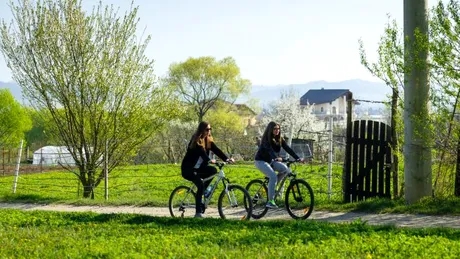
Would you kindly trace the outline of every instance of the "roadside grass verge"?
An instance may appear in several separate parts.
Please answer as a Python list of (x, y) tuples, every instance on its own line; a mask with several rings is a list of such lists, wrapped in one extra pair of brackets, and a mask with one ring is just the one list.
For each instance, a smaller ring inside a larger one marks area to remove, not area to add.
[(434, 258), (456, 258), (460, 252), (460, 230), (448, 229), (415, 229), (397, 228), (390, 226), (370, 226), (360, 220), (349, 224), (336, 224), (312, 221), (230, 221), (210, 218), (202, 219), (186, 219), (128, 214), (71, 213), (42, 211), (25, 211), (9, 209), (0, 209), (0, 257), (5, 258), (204, 258), (241, 258), (242, 256), (250, 258)]

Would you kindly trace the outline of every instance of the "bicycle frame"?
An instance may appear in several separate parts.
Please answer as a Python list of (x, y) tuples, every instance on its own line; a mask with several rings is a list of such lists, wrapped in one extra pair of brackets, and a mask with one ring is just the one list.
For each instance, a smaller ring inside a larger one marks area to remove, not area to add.
[[(230, 182), (225, 176), (225, 174), (223, 170), (223, 165), (224, 167), (225, 163), (216, 163), (216, 164), (219, 168), (219, 172), (217, 173), (217, 177), (216, 174), (215, 174), (203, 179), (203, 182), (212, 181), (213, 178), (216, 177), (215, 184), (213, 186), (208, 197), (204, 197), (203, 203), (206, 209), (211, 200), (220, 182), (222, 182), (223, 185), (227, 194), (228, 190), (228, 187), (227, 187)], [(196, 193), (197, 188), (195, 184), (192, 183), (190, 188), (191, 190), (192, 191)]]
[[(297, 172), (296, 174), (295, 170), (291, 170), (291, 173), (290, 173), (283, 178), (281, 182), (277, 184), (277, 188), (275, 188), (275, 200), (279, 198), (281, 199), (283, 194), (286, 181), (289, 180), (290, 182), (296, 179), (297, 177)], [(284, 158), (282, 162), (286, 163), (287, 166), (290, 170), (291, 168), (291, 164), (295, 163), (297, 161), (284, 160)], [(267, 187), (268, 186), (269, 180), (266, 176), (265, 178), (264, 183)]]

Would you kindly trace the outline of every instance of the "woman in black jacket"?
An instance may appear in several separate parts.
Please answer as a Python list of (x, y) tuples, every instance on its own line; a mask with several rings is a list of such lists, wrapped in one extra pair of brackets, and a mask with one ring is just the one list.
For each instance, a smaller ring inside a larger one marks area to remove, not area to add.
[(211, 151), (224, 161), (231, 163), (235, 161), (231, 158), (229, 159), (215, 144), (211, 135), (211, 125), (204, 121), (199, 123), (198, 127), (196, 131), (189, 142), (186, 154), (181, 165), (182, 176), (186, 179), (192, 181), (197, 186), (196, 201), (196, 212), (195, 217), (202, 217), (202, 211), (203, 207), (202, 200), (203, 191), (207, 188), (211, 181), (203, 183), (203, 179), (208, 177), (217, 173), (217, 168), (208, 164), (217, 162), (213, 159), (210, 159), (209, 154)]
[[(272, 121), (267, 126), (262, 137), (260, 145), (255, 157), (255, 165), (263, 174), (269, 178), (268, 191), (268, 199), (266, 207), (271, 208), (278, 208), (274, 201), (276, 182), (280, 182), (290, 171), (288, 167), (282, 162), (282, 159), (279, 154), (282, 148), (295, 159), (303, 162), (304, 160), (297, 155), (287, 144), (281, 136), (280, 125)], [(277, 176), (275, 170), (279, 172)]]

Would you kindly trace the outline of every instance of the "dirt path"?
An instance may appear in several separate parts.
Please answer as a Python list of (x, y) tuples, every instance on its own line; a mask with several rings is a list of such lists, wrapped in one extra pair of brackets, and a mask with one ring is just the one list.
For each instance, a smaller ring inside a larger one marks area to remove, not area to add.
[[(308, 220), (314, 220), (338, 223), (352, 222), (359, 219), (373, 225), (393, 225), (399, 227), (412, 227), (416, 228), (429, 227), (439, 227), (460, 228), (460, 216), (435, 216), (408, 214), (372, 214), (349, 212), (344, 213), (340, 212), (336, 212), (314, 211)], [(89, 211), (99, 213), (126, 213), (141, 214), (155, 216), (168, 217), (170, 216), (168, 208), (158, 207), (110, 206), (84, 206), (62, 205), (21, 204), (19, 203), (0, 203), (0, 208), (9, 208), (25, 210), (39, 210), (54, 211), (77, 212), (84, 212)], [(279, 219), (292, 220), (285, 210), (270, 210), (262, 220), (270, 220)], [(207, 209), (205, 216), (219, 218), (217, 210)]]

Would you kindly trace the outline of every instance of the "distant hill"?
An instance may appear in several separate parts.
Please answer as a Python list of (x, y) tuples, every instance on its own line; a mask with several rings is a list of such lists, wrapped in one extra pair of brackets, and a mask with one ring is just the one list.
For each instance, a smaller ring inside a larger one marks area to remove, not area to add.
[[(383, 83), (366, 81), (358, 79), (353, 80), (350, 80), (338, 82), (316, 81), (303, 84), (280, 85), (270, 86), (253, 85), (251, 91), (251, 97), (254, 98), (259, 99), (261, 105), (265, 106), (272, 101), (279, 99), (282, 91), (293, 89), (301, 96), (311, 89), (349, 89), (353, 94), (353, 99), (358, 99), (374, 101), (388, 101), (388, 95), (391, 94), (391, 89)], [(362, 106), (367, 106), (366, 103), (362, 102)], [(243, 102), (246, 100), (242, 99), (237, 101)]]
[[(292, 88), (301, 96), (311, 89), (349, 89), (353, 94), (354, 99), (359, 99), (375, 101), (384, 101), (388, 100), (387, 96), (391, 93), (391, 89), (383, 83), (366, 81), (358, 79), (350, 80), (338, 82), (316, 81), (303, 84), (279, 85), (264, 86), (258, 85), (253, 85), (250, 94), (252, 98), (259, 99), (261, 105), (265, 106), (272, 101), (279, 99), (282, 91), (286, 91)], [(6, 88), (10, 90), (12, 94), (18, 102), (23, 103), (23, 101), (20, 87), (14, 82), (0, 82), (0, 88)], [(362, 102), (360, 107), (377, 106), (374, 104), (369, 104)], [(242, 98), (239, 98), (236, 103), (244, 103), (246, 100)]]

